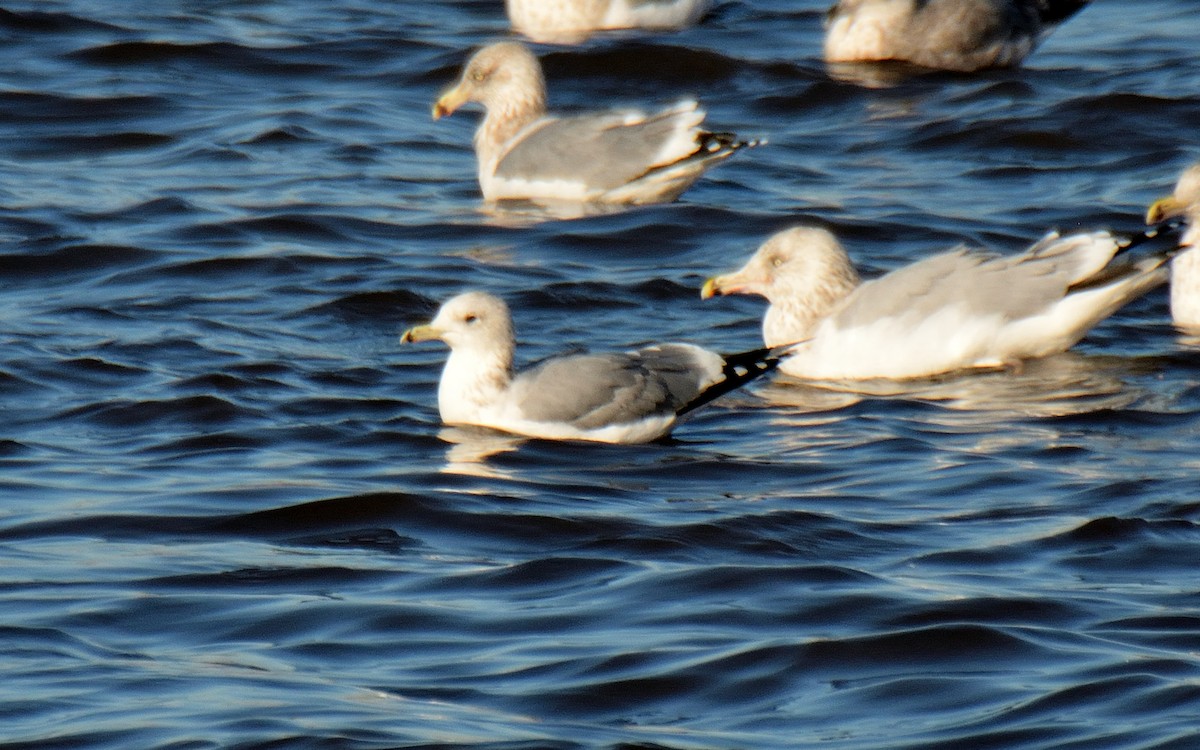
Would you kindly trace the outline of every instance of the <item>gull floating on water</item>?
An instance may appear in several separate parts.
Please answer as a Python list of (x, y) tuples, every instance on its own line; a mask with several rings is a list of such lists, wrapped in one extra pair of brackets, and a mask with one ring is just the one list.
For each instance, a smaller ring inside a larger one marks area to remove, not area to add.
[(402, 335), (401, 342), (416, 342), (439, 339), (451, 348), (438, 388), (439, 410), (443, 423), (477, 425), (536, 438), (600, 441), (612, 443), (646, 443), (668, 435), (681, 417), (775, 368), (780, 353), (764, 350), (724, 356), (690, 344), (661, 344), (623, 353), (575, 354), (551, 358), (522, 371), (514, 371), (515, 336), (508, 307), (500, 298), (481, 292), (467, 292), (446, 301), (429, 324), (411, 328)]
[(1184, 217), (1188, 226), (1179, 244), (1186, 249), (1175, 257), (1171, 265), (1170, 305), (1173, 320), (1177, 325), (1188, 328), (1200, 328), (1200, 162), (1186, 169), (1179, 178), (1173, 194), (1156, 202), (1149, 208), (1146, 219), (1148, 224), (1156, 224), (1175, 218)]
[(619, 29), (679, 29), (696, 24), (712, 3), (708, 0), (506, 0), (506, 9), (514, 30), (538, 42), (555, 43), (578, 43), (595, 31)]
[(738, 141), (733, 134), (705, 132), (699, 126), (705, 115), (695, 102), (685, 102), (659, 112), (610, 111), (568, 116), (547, 115), (545, 82), (539, 60), (522, 44), (504, 41), (482, 48), (469, 59), (458, 82), (440, 97), (433, 108), (434, 119), (451, 114), (467, 102), (478, 102), (487, 110), (474, 138), (480, 188), (487, 201), (513, 199), (640, 204), (672, 201), (701, 176), (706, 169), (754, 142)]
[(1047, 236), (1020, 255), (996, 256), (959, 248), (911, 264), (862, 284), (845, 250), (831, 232), (821, 228), (796, 227), (771, 236), (739, 271), (707, 280), (701, 297), (738, 293), (763, 295), (770, 303), (762, 325), (766, 345), (803, 340), (781, 364), (781, 371), (800, 378), (826, 380), (906, 379), (977, 368), (994, 368), (1065, 351), (1108, 315), (1167, 279), (1166, 263), (1174, 249), (1134, 256), (1122, 252), (1157, 235), (1151, 231), (1140, 239), (1122, 240), (1106, 232)]
[(929, 68), (966, 72), (995, 67), (1013, 67), (1019, 65), (1056, 27), (1086, 6), (1091, 0), (839, 0), (828, 12), (824, 54), (827, 62), (850, 62), (903, 61)]

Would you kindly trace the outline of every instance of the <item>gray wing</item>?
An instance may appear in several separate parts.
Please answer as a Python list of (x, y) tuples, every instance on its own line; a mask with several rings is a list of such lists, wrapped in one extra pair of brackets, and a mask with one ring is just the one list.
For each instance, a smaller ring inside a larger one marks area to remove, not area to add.
[(690, 402), (710, 384), (710, 373), (696, 358), (691, 347), (667, 345), (626, 353), (578, 355), (553, 358), (518, 374), (511, 389), (524, 416), (529, 420), (569, 423), (583, 430), (636, 421), (647, 416), (674, 413)]
[[(972, 51), (980, 46), (1020, 32), (1034, 31), (1037, 14), (1035, 6), (1039, 0), (908, 0), (906, 14), (894, 16), (894, 25), (886, 28), (894, 45), (907, 49), (909, 55), (925, 48)], [(887, 8), (890, 14), (896, 6), (896, 0), (844, 0), (833, 5), (826, 14), (830, 21), (845, 16), (852, 17), (860, 13), (865, 17), (882, 8)]]
[(995, 43), (1038, 37), (1042, 28), (1034, 4), (1023, 0), (916, 0), (917, 9), (912, 19), (912, 38), (923, 47), (969, 54)]
[(623, 115), (609, 114), (554, 118), (513, 145), (500, 161), (495, 172), (497, 178), (513, 180), (561, 180), (583, 183), (593, 188), (609, 190), (623, 186), (644, 175), (654, 167), (666, 143), (673, 138), (678, 138), (682, 129), (689, 127), (693, 112), (671, 109), (628, 125)]
[(994, 316), (1017, 319), (1036, 314), (1063, 299), (1072, 286), (1099, 272), (1118, 247), (1104, 232), (1063, 238), (1051, 235), (1020, 255), (998, 257), (963, 249), (955, 250), (920, 261), (859, 286), (834, 318), (841, 328), (865, 325), (885, 317), (928, 318), (940, 311), (953, 308), (963, 315)]
[(998, 42), (1013, 42), (1025, 39), (1037, 40), (1087, 5), (1091, 0), (914, 0), (915, 11), (912, 22), (930, 46), (968, 51)]
[[(894, 22), (881, 30), (886, 56), (930, 67), (968, 71), (990, 66), (1016, 64), (1034, 49), (1038, 43), (1060, 23), (1087, 5), (1091, 0), (907, 0), (906, 14), (897, 16)], [(831, 24), (861, 12), (866, 14), (886, 7), (890, 14), (900, 0), (842, 0), (830, 9), (828, 16)], [(860, 41), (868, 42), (875, 37), (862, 31)]]

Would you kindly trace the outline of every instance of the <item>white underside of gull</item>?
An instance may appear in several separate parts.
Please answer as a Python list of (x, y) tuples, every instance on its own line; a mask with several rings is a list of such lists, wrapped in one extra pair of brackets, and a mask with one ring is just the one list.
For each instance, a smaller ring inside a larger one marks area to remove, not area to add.
[[(1171, 273), (1170, 300), (1172, 318), (1176, 325), (1191, 329), (1200, 328), (1200, 248), (1193, 247), (1177, 256), (1172, 262)], [(1200, 231), (1193, 227), (1188, 233), (1200, 242)]]
[(604, 193), (596, 191), (583, 182), (563, 179), (518, 179), (497, 177), (493, 174), (487, 174), (481, 169), (479, 177), (482, 192), (485, 199), (491, 201), (514, 200), (558, 200), (574, 202), (599, 201)]
[[(490, 407), (482, 409), (470, 419), (461, 420), (456, 424), (466, 424), (480, 426), (529, 437), (554, 440), (578, 440), (619, 444), (632, 444), (649, 442), (668, 435), (678, 419), (673, 415), (655, 415), (632, 422), (608, 425), (592, 429), (581, 429), (569, 424), (529, 420), (505, 407)], [(448, 424), (456, 423), (445, 419)]]
[(661, 0), (637, 2), (630, 0), (509, 0), (506, 4), (511, 23), (517, 31), (538, 41), (570, 43), (580, 41), (593, 31), (642, 28), (655, 29), (677, 29), (692, 25), (699, 21), (710, 5), (710, 0)]
[(605, 28), (679, 28), (691, 25), (699, 21), (709, 5), (709, 0), (681, 0), (635, 3), (628, 0), (612, 0), (604, 21)]
[(797, 347), (796, 352), (781, 363), (781, 371), (796, 377), (819, 380), (898, 379), (919, 377), (961, 369), (998, 366), (1003, 363), (989, 352), (989, 343), (999, 336), (1002, 325), (998, 317), (980, 317), (964, 320), (959, 309), (948, 308), (935, 315), (920, 321), (912, 321), (902, 317), (881, 319), (871, 324), (844, 329), (828, 318), (821, 323), (810, 341)]
[(889, 29), (905, 22), (907, 14), (897, 3), (878, 5), (862, 9), (851, 15), (838, 16), (829, 26), (826, 32), (824, 51), (826, 60), (833, 62), (847, 62), (888, 59), (892, 55), (891, 46), (888, 42)]

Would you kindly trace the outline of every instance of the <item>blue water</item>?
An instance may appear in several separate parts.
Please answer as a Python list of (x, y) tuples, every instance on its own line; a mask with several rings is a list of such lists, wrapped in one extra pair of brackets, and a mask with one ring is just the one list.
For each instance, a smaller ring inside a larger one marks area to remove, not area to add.
[(465, 287), (493, 290), (513, 305), (524, 359), (587, 344), (602, 349), (675, 339), (733, 351), (757, 346), (761, 300), (697, 298), (704, 277), (737, 266), (770, 232), (801, 220), (829, 223), (869, 274), (965, 241), (1015, 252), (1051, 228), (1137, 230), (1143, 211), (1199, 153), (1200, 71), (1194, 54), (1200, 23), (1191, 0), (1098, 1), (1060, 30), (1018, 71), (886, 80), (834, 78), (818, 60), (824, 1), (723, 2), (702, 26), (676, 35), (606, 35), (579, 49), (540, 48), (557, 108), (664, 104), (693, 95), (707, 106), (711, 126), (770, 141), (731, 158), (673, 204), (572, 220), (481, 205), (470, 144), (473, 114), (432, 122), (428, 108), (474, 46), (506, 34), (501, 2), (25, 0), (0, 9), (0, 692), (0, 748), (838, 748), (1200, 748), (1200, 345), (1171, 328), (1161, 290), (1107, 320), (1071, 353), (1010, 371), (845, 394), (777, 379), (717, 403), (661, 443), (632, 447), (545, 443), (439, 426), (435, 392), (444, 349), (399, 346), (398, 332)]

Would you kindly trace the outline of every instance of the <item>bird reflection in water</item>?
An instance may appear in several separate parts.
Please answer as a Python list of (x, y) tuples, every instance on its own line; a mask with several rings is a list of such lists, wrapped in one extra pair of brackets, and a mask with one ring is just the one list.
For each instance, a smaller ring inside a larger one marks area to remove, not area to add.
[(454, 474), (494, 479), (513, 479), (515, 474), (489, 464), (488, 459), (498, 455), (513, 451), (529, 439), (487, 428), (465, 425), (443, 426), (437, 435), (441, 440), (450, 444), (446, 452), (446, 462), (441, 469), (442, 473)]

